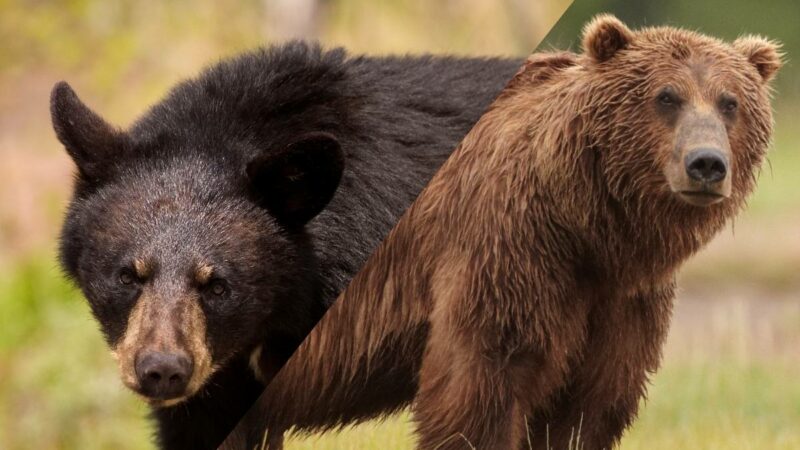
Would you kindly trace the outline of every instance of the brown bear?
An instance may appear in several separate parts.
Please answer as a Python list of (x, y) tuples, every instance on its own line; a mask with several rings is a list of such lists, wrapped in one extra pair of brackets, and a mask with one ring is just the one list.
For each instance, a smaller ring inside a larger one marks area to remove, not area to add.
[(772, 136), (770, 82), (781, 65), (779, 45), (752, 35), (729, 44), (691, 31), (662, 27), (632, 31), (614, 17), (602, 14), (585, 26), (582, 55), (565, 52), (534, 54), (460, 145), (306, 341), (300, 347), (227, 442), (228, 449), (260, 442), (279, 448), (284, 430), (317, 431), (376, 417), (412, 404), (420, 449), (568, 448), (600, 449), (613, 447), (635, 416), (650, 375), (658, 368), (661, 348), (668, 329), (678, 267), (736, 215), (751, 192)]

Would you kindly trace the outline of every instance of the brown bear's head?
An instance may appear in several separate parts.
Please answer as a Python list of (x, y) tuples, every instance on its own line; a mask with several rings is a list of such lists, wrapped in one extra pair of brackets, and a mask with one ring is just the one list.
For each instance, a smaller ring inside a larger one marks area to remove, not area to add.
[(741, 37), (731, 44), (697, 33), (668, 27), (649, 28), (633, 31), (611, 15), (599, 15), (584, 29), (582, 65), (588, 75), (585, 86), (594, 115), (591, 121), (595, 125), (591, 145), (602, 149), (603, 169), (611, 194), (621, 201), (641, 202), (642, 197), (653, 203), (668, 202), (673, 209), (708, 207), (727, 212), (735, 211), (752, 190), (772, 134), (772, 119), (770, 101), (770, 83), (782, 63), (779, 44), (756, 36)]

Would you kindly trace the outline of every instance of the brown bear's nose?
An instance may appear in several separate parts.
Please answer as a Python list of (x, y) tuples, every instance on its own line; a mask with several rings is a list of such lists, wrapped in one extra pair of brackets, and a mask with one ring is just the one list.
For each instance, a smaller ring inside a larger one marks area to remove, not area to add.
[(192, 373), (192, 364), (188, 357), (178, 354), (155, 352), (151, 352), (137, 357), (135, 368), (142, 394), (148, 397), (159, 399), (169, 399), (181, 396), (185, 390)]
[(726, 177), (728, 169), (726, 160), (723, 154), (719, 150), (702, 148), (689, 152), (685, 158), (685, 166), (688, 176), (693, 180), (705, 183), (714, 183), (722, 180)]

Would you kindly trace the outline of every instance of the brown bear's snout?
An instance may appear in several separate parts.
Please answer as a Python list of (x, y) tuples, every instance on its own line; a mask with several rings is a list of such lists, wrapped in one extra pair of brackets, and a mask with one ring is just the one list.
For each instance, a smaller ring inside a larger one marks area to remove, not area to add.
[(695, 206), (708, 206), (720, 202), (729, 196), (731, 191), (731, 181), (729, 160), (725, 153), (720, 149), (712, 147), (702, 147), (692, 149), (686, 152), (682, 160), (682, 168), (677, 170), (680, 174), (671, 181), (673, 191), (677, 193), (681, 200)]
[(677, 126), (674, 156), (664, 170), (671, 189), (681, 201), (696, 206), (707, 206), (718, 203), (731, 195), (732, 187), (732, 166), (730, 146), (724, 121), (717, 114), (710, 114), (703, 108), (696, 108), (687, 112)]
[(684, 160), (686, 172), (690, 179), (708, 185), (724, 180), (728, 171), (728, 165), (725, 157), (723, 153), (716, 149), (702, 148), (689, 152), (686, 156)]
[(135, 364), (135, 370), (139, 383), (140, 389), (142, 394), (153, 399), (166, 400), (183, 396), (193, 371), (192, 361), (185, 354), (166, 353), (154, 351), (137, 356)]

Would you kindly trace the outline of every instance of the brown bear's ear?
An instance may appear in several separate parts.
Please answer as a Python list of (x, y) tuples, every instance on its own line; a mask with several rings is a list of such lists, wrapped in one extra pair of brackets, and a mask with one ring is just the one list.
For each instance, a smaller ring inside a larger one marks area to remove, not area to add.
[(633, 39), (633, 32), (617, 18), (609, 14), (601, 14), (594, 17), (584, 28), (582, 45), (584, 52), (598, 62), (602, 62), (606, 61), (612, 57), (619, 51), (627, 47)]
[(51, 93), (50, 105), (52, 122), (56, 135), (78, 167), (80, 176), (87, 181), (96, 182), (108, 175), (107, 170), (110, 163), (119, 156), (124, 146), (125, 135), (107, 123), (83, 103), (68, 84), (62, 81), (56, 84)]
[(278, 221), (290, 227), (300, 227), (320, 213), (332, 198), (338, 187), (344, 168), (345, 161), (343, 152), (337, 139), (333, 135), (323, 132), (313, 132), (301, 136), (279, 154), (268, 153), (258, 157), (247, 164), (246, 171), (254, 196)]
[(769, 82), (783, 65), (781, 47), (780, 43), (763, 38), (764, 37), (750, 35), (741, 37), (734, 42), (733, 46), (747, 58), (750, 63), (754, 65), (764, 82)]

